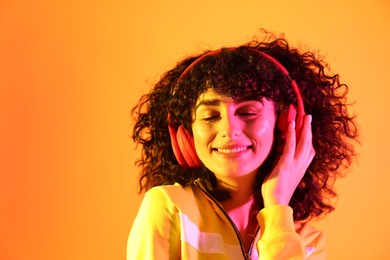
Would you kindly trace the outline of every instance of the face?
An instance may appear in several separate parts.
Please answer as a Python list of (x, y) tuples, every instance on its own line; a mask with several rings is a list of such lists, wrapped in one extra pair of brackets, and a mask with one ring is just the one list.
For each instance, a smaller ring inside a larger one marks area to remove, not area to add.
[(218, 94), (212, 90), (208, 90), (199, 97), (193, 117), (194, 121), (192, 126), (195, 148), (200, 159), (208, 169), (212, 171), (218, 178), (231, 177), (238, 177), (253, 173), (255, 173), (265, 160), (270, 152), (272, 148), (276, 118), (275, 106), (273, 102), (264, 98), (260, 100), (233, 100), (232, 98)]

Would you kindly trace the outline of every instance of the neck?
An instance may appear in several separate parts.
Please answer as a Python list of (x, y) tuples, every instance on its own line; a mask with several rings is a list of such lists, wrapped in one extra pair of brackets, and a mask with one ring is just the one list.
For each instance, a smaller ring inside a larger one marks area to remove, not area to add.
[(252, 206), (254, 200), (253, 193), (254, 184), (256, 180), (256, 174), (248, 174), (248, 175), (232, 178), (231, 177), (225, 178), (219, 178), (218, 180), (217, 189), (214, 195), (225, 207), (230, 206), (226, 210), (232, 209), (237, 207), (241, 207), (247, 204), (251, 204)]
[(220, 193), (225, 195), (223, 200), (215, 196), (220, 202), (229, 216), (232, 220), (239, 231), (246, 251), (248, 251), (255, 235), (257, 227), (258, 226), (256, 217), (258, 210), (258, 206), (254, 198), (253, 193), (255, 179), (255, 175), (250, 177), (246, 176), (237, 178), (219, 179), (217, 188)]

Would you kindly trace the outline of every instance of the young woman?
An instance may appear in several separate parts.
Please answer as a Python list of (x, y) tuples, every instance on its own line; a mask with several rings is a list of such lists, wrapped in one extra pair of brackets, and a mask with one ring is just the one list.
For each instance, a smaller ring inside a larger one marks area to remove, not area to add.
[(326, 70), (327, 65), (312, 52), (303, 52), (290, 46), (284, 38), (268, 34), (262, 41), (254, 40), (240, 46), (223, 48), (187, 58), (165, 74), (149, 93), (143, 96), (133, 110), (136, 121), (132, 138), (142, 146), (142, 156), (138, 163), (141, 168), (140, 188), (146, 192), (138, 214), (133, 224), (128, 241), (127, 258), (132, 259), (326, 259), (324, 235), (309, 225), (308, 220), (331, 212), (333, 208), (328, 200), (335, 195), (332, 184), (343, 168), (350, 165), (354, 151), (350, 141), (356, 138), (357, 132), (353, 119), (347, 112), (346, 97), (348, 86), (340, 84), (338, 75), (331, 74)]

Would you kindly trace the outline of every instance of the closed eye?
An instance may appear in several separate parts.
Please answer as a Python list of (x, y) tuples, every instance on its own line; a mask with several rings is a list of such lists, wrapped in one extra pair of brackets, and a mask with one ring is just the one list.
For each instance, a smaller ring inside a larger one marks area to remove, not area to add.
[(257, 113), (253, 112), (240, 112), (242, 113), (238, 113), (238, 115), (243, 116), (248, 116), (257, 115)]
[(220, 117), (219, 115), (213, 115), (215, 116), (211, 116), (203, 118), (202, 119), (203, 121), (210, 122), (218, 120)]
[(258, 116), (258, 112), (254, 112), (250, 111), (251, 112), (240, 112), (235, 115), (237, 115), (242, 118), (245, 119), (250, 119), (254, 118)]

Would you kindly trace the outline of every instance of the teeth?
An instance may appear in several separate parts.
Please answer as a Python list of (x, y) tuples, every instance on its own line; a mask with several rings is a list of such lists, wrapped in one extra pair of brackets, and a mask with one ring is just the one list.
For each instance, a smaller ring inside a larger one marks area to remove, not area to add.
[(247, 149), (247, 147), (237, 147), (239, 148), (225, 149), (218, 149), (218, 152), (225, 153), (234, 153), (241, 152)]

